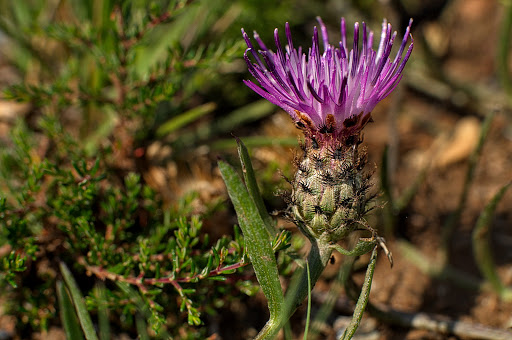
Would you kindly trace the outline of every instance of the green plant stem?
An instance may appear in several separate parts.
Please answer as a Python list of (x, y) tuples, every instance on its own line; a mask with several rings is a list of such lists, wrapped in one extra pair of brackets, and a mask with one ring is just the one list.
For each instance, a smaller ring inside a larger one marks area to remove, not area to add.
[(308, 336), (309, 327), (311, 315), (311, 287), (310, 274), (309, 265), (306, 261), (306, 266), (308, 277), (308, 292), (309, 290), (307, 302), (307, 307), (306, 324), (304, 332), (304, 340), (307, 340)]
[(510, 77), (509, 62), (509, 57), (511, 40), (512, 32), (512, 1), (508, 0), (509, 1), (503, 1), (504, 12), (502, 24), (500, 32), (500, 41), (498, 45), (497, 61), (498, 69), (498, 75), (500, 79), (502, 85), (505, 91), (508, 95), (512, 94), (512, 82)]
[(256, 337), (255, 340), (273, 339), (285, 322), (287, 322), (293, 313), (301, 304), (310, 292), (310, 287), (314, 287), (330, 258), (333, 250), (327, 240), (328, 236), (322, 234), (318, 240), (310, 239), (312, 245), (306, 262), (309, 264), (309, 273), (305, 270), (303, 270), (296, 289), (290, 289), (286, 295), (284, 312), (281, 316), (280, 320), (270, 320)]
[(495, 114), (494, 112), (487, 115), (481, 126), (479, 138), (477, 145), (471, 154), (469, 160), (468, 170), (467, 170), (462, 193), (461, 194), (458, 205), (455, 211), (448, 217), (443, 226), (441, 236), (441, 246), (439, 252), (438, 261), (443, 265), (449, 263), (449, 245), (457, 226), (466, 203), (470, 187), (473, 181), (476, 168), (480, 155), (481, 155), (484, 143), (490, 129)]
[(392, 195), (390, 174), (389, 173), (389, 146), (386, 146), (382, 155), (380, 177), (380, 185), (382, 192), (382, 200), (387, 203), (383, 206), (384, 228), (384, 233), (385, 237), (391, 237), (394, 233), (394, 227), (396, 222), (395, 213), (393, 208), (395, 204), (393, 195)]
[(356, 331), (360, 323), (365, 309), (367, 304), (368, 304), (371, 287), (373, 279), (373, 276), (376, 264), (378, 251), (378, 246), (375, 246), (372, 252), (369, 264), (368, 265), (363, 286), (359, 295), (352, 319), (350, 322), (341, 338), (343, 340), (348, 340), (352, 338)]
[[(307, 259), (309, 265), (310, 273), (311, 287), (314, 287), (321, 274), (324, 270), (332, 254), (332, 249), (327, 240), (327, 235), (323, 234), (319, 239), (312, 243), (311, 249)], [(299, 307), (304, 300), (309, 295), (308, 273), (304, 271), (301, 278), (297, 292), (295, 296), (292, 313)], [(287, 317), (291, 316), (291, 314)]]
[(326, 298), (320, 303), (320, 307), (316, 314), (315, 318), (312, 324), (312, 329), (309, 335), (308, 339), (313, 340), (318, 338), (326, 321), (332, 313), (338, 299), (343, 290), (344, 283), (350, 274), (355, 258), (356, 257), (347, 256), (343, 258), (336, 280), (332, 283), (329, 291), (326, 295)]
[(505, 298), (509, 299), (511, 296), (506, 294), (505, 286), (498, 275), (496, 266), (493, 257), (491, 247), (491, 241), (490, 237), (493, 218), (497, 206), (503, 196), (510, 186), (510, 182), (508, 184), (501, 188), (485, 208), (481, 214), (472, 233), (472, 240), (473, 254), (477, 265), (484, 278), (490, 283), (495, 291), (499, 294), (501, 298)]

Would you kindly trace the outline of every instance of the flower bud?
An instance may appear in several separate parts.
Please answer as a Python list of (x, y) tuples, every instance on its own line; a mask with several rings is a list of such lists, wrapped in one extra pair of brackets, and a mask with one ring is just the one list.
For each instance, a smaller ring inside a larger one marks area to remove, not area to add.
[(330, 241), (334, 243), (344, 238), (352, 231), (357, 228), (365, 212), (369, 199), (366, 194), (370, 182), (362, 169), (365, 163), (365, 157), (357, 154), (357, 142), (352, 145), (347, 145), (336, 140), (319, 145), (311, 140), (306, 140), (303, 158), (297, 164), (297, 171), (292, 186), (292, 214), (294, 219), (308, 237), (318, 238), (323, 234), (327, 234)]

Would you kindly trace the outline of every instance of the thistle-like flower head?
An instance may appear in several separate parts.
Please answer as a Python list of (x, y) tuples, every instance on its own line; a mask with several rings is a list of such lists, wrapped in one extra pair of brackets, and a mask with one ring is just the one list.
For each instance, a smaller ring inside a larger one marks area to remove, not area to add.
[[(371, 118), (371, 113), (377, 103), (390, 94), (402, 78), (402, 72), (413, 48), (413, 42), (410, 34), (411, 20), (407, 28), (398, 51), (392, 61), (390, 57), (393, 44), (397, 34), (392, 32), (391, 25), (384, 20), (378, 50), (373, 50), (373, 32), (368, 30), (364, 21), (362, 25), (362, 41), (359, 47), (360, 24), (355, 22), (354, 31), (353, 46), (350, 52), (347, 44), (345, 19), (341, 18), (341, 40), (338, 47), (329, 44), (327, 30), (321, 19), (317, 17), (320, 27), (324, 52), (320, 52), (320, 47), (318, 30), (315, 26), (311, 47), (307, 54), (300, 48), (294, 48), (289, 24), (284, 25), (288, 45), (283, 49), (276, 28), (274, 34), (277, 53), (268, 49), (255, 31), (254, 37), (259, 46), (259, 51), (255, 48), (247, 34), (242, 30), (243, 36), (248, 47), (244, 55), (250, 72), (260, 84), (259, 86), (248, 80), (244, 81), (246, 85), (266, 99), (287, 111), (308, 137), (324, 143), (334, 140), (341, 140), (359, 133)], [(250, 60), (249, 53), (253, 56), (255, 63)], [(411, 41), (403, 57), (410, 37)]]

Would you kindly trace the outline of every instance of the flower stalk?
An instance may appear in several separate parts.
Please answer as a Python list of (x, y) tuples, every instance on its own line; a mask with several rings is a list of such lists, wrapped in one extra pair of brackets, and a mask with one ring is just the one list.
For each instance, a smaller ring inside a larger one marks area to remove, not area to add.
[[(371, 114), (377, 104), (392, 92), (402, 78), (402, 72), (412, 52), (413, 42), (407, 47), (410, 35), (411, 20), (395, 57), (390, 59), (391, 51), (397, 34), (392, 32), (391, 25), (384, 20), (378, 50), (372, 50), (374, 34), (367, 28), (365, 23), (354, 25), (353, 49), (348, 48), (345, 19), (341, 18), (341, 39), (338, 46), (330, 45), (327, 29), (321, 19), (317, 18), (320, 26), (321, 43), (318, 29), (314, 28), (312, 46), (306, 54), (301, 47), (294, 49), (289, 23), (284, 26), (288, 45), (283, 49), (276, 28), (274, 35), (277, 52), (270, 51), (255, 32), (254, 37), (260, 49), (256, 50), (247, 34), (242, 30), (244, 38), (248, 47), (244, 55), (249, 70), (259, 83), (260, 87), (248, 79), (245, 84), (263, 97), (287, 111), (306, 137), (302, 145), (303, 157), (296, 161), (297, 171), (292, 184), (292, 191), (289, 200), (292, 220), (310, 240), (317, 239), (325, 233), (329, 243), (336, 244), (356, 229), (366, 229), (374, 232), (364, 221), (365, 214), (370, 210), (369, 203), (374, 196), (368, 193), (370, 186), (370, 175), (364, 173), (367, 151), (358, 149), (362, 139), (361, 134), (365, 125), (373, 120)], [(324, 51), (320, 52), (322, 42)]]
[[(347, 32), (345, 20), (341, 19), (341, 39), (337, 45), (330, 45), (327, 29), (321, 19), (317, 17), (322, 39), (316, 26), (314, 29), (311, 48), (307, 51), (294, 47), (289, 23), (285, 23), (286, 47), (282, 47), (277, 28), (274, 32), (276, 52), (269, 50), (255, 31), (256, 47), (242, 28), (242, 33), (248, 48), (244, 55), (249, 71), (260, 85), (248, 80), (243, 81), (246, 85), (264, 98), (288, 112), (295, 124), (304, 134), (301, 158), (295, 161), (297, 171), (291, 183), (292, 189), (288, 197), (289, 215), (304, 235), (311, 241), (312, 247), (308, 256), (309, 272), (304, 271), (301, 282), (290, 300), (287, 295), (285, 301), (294, 301), (279, 320), (270, 320), (256, 339), (271, 339), (295, 309), (309, 293), (308, 283), (312, 287), (320, 276), (334, 250), (349, 256), (358, 256), (373, 250), (372, 261), (367, 274), (366, 294), (358, 300), (358, 312), (350, 332), (355, 331), (367, 302), (376, 255), (376, 247), (380, 244), (391, 259), (382, 239), (366, 222), (364, 217), (371, 208), (370, 203), (374, 195), (369, 192), (371, 175), (364, 171), (367, 161), (366, 149), (361, 148), (363, 128), (372, 121), (372, 112), (376, 105), (393, 91), (402, 78), (402, 72), (412, 52), (411, 19), (395, 56), (391, 59), (391, 53), (397, 33), (392, 31), (391, 25), (384, 19), (378, 49), (373, 49), (374, 33), (366, 28), (366, 24), (355, 23), (352, 50), (347, 43)], [(358, 244), (351, 250), (345, 250), (338, 243), (357, 230), (371, 231), (371, 237), (359, 239)]]

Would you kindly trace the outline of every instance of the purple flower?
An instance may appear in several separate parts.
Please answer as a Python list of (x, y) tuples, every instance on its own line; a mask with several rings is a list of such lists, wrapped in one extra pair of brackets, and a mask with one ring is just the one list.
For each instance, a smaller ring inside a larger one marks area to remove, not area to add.
[[(260, 86), (248, 80), (244, 80), (246, 85), (263, 97), (287, 111), (308, 136), (322, 140), (342, 139), (359, 133), (371, 118), (371, 113), (377, 103), (390, 94), (402, 78), (402, 72), (413, 48), (413, 40), (410, 34), (412, 18), (407, 28), (399, 49), (393, 60), (389, 59), (396, 34), (391, 31), (391, 25), (384, 19), (378, 51), (373, 50), (373, 32), (368, 30), (364, 21), (362, 25), (362, 43), (359, 47), (359, 23), (355, 23), (353, 45), (350, 51), (347, 46), (345, 20), (341, 18), (341, 40), (338, 47), (329, 44), (327, 30), (321, 19), (317, 18), (320, 26), (324, 51), (320, 53), (318, 30), (315, 26), (312, 45), (307, 54), (303, 52), (302, 47), (294, 48), (289, 23), (285, 23), (285, 31), (288, 44), (283, 50), (276, 27), (274, 35), (277, 52), (270, 51), (254, 31), (254, 37), (259, 46), (260, 50), (255, 49), (250, 39), (242, 28), (242, 33), (248, 47), (244, 55), (250, 72), (259, 82)], [(403, 55), (410, 36), (411, 40), (405, 56)], [(254, 57), (255, 63), (250, 61), (249, 52)]]

